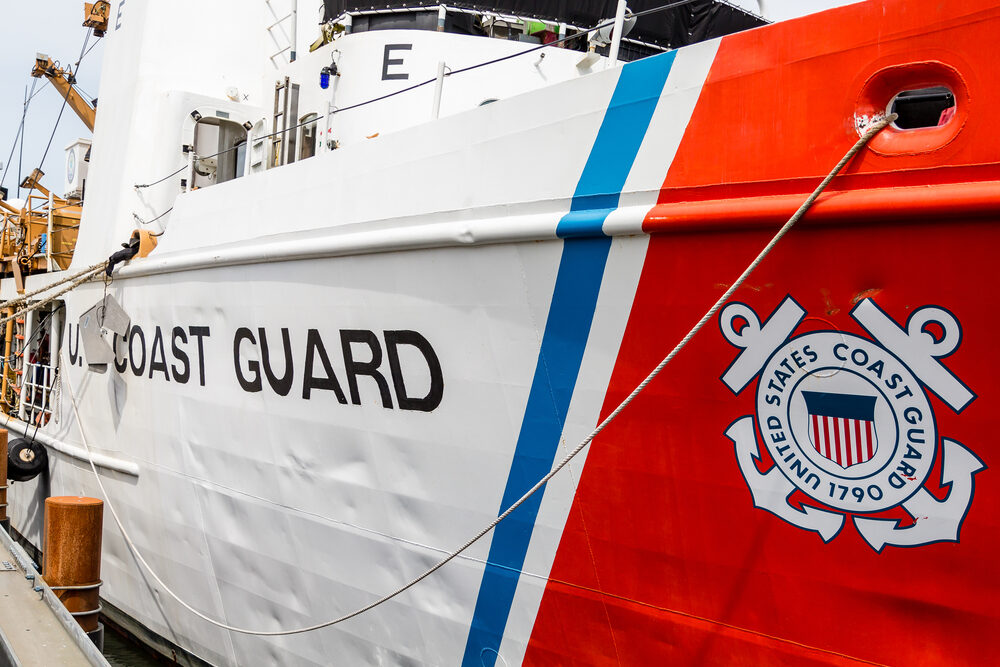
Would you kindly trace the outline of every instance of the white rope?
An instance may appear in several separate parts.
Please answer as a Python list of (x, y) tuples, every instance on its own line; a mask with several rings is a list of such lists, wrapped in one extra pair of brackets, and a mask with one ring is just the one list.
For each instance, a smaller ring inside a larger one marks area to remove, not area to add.
[[(334, 619), (308, 626), (290, 629), (269, 631), (249, 629), (231, 625), (212, 618), (194, 608), (170, 588), (151, 567), (139, 551), (122, 523), (98, 472), (83, 428), (74, 391), (68, 373), (65, 381), (78, 427), (94, 475), (110, 511), (128, 547), (139, 562), (168, 595), (187, 610), (203, 620), (222, 629), (243, 634), (261, 636), (280, 636), (304, 633), (335, 625), (365, 613), (398, 596), (426, 578), (454, 559), (491, 531), (539, 490), (600, 434), (650, 383), (690, 341), (732, 296), (767, 256), (781, 239), (809, 209), (830, 182), (868, 141), (896, 118), (894, 114), (873, 124), (777, 233), (742, 274), (659, 364), (590, 434), (530, 489), (494, 520), (459, 548), (451, 552), (431, 567), (402, 586), (370, 603)], [(60, 362), (65, 362), (60, 350)]]
[[(74, 286), (86, 281), (100, 270), (104, 269), (107, 264), (107, 259), (100, 262), (69, 276), (66, 276), (55, 282), (46, 285), (40, 288), (28, 293), (0, 303), (0, 309), (10, 308), (17, 304), (25, 303), (33, 297), (46, 292), (70, 281), (75, 281)], [(66, 292), (60, 292), (61, 295)]]
[(42, 300), (33, 303), (5, 317), (0, 317), (0, 326), (16, 318), (43, 307), (82, 284), (92, 279), (94, 275), (103, 269), (106, 261), (89, 269), (67, 278), (24, 296), (4, 303), (0, 303), (0, 308), (7, 308), (8, 304), (21, 302), (29, 297), (49, 290), (72, 279), (77, 278), (66, 287)]

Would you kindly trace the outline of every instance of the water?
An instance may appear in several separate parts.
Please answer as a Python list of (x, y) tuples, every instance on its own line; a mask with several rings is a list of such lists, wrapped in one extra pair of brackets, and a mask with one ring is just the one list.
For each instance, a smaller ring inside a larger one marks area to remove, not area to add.
[(104, 655), (112, 667), (143, 667), (167, 664), (167, 661), (160, 659), (149, 650), (133, 641), (122, 636), (106, 626), (104, 641)]

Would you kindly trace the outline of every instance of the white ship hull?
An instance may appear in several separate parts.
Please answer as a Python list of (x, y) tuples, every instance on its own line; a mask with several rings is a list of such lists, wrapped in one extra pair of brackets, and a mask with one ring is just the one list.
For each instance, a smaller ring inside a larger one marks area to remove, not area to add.
[[(128, 341), (115, 340), (117, 360), (105, 375), (87, 372), (74, 322), (106, 291), (101, 283), (86, 285), (66, 297), (67, 338), (62, 344), (89, 443), (106, 460), (104, 484), (142, 554), (179, 595), (204, 613), (229, 623), (262, 629), (302, 626), (344, 613), (404, 583), (489, 523), (500, 506), (546, 327), (564, 244), (556, 229), (569, 212), (621, 73), (612, 69), (330, 152), (299, 163), (180, 197), (154, 256), (121, 270), (107, 288), (132, 318)], [(418, 588), (349, 624), (306, 635), (274, 639), (228, 633), (193, 617), (143, 575), (113, 524), (106, 529), (102, 594), (110, 603), (163, 637), (214, 664), (451, 664), (464, 650), (490, 543), (486, 538)], [(664, 178), (670, 146), (678, 144), (717, 46), (698, 45), (635, 78), (632, 102), (656, 108), (654, 123), (629, 129), (622, 147), (612, 126), (590, 177), (612, 169), (625, 195), (603, 223), (609, 236), (574, 269), (599, 289), (590, 330), (559, 449), (562, 454), (594, 428), (627, 319), (647, 242), (640, 225)], [(514, 665), (523, 654), (584, 457), (545, 490), (500, 655)], [(55, 451), (48, 493), (100, 495), (87, 462)], [(34, 481), (14, 490), (13, 521), (29, 541), (40, 544), (41, 518)], [(55, 421), (42, 431), (68, 452), (84, 449), (64, 385)], [(432, 389), (430, 362), (411, 343), (397, 345), (403, 383), (394, 384), (388, 350), (394, 332), (411, 332), (426, 340), (439, 364)], [(346, 376), (343, 339), (355, 332), (355, 363), (371, 362), (373, 342), (378, 376)], [(116, 130), (104, 113), (106, 92), (95, 143)], [(121, 157), (95, 152), (93, 172)], [(76, 262), (93, 261), (82, 238)], [(95, 175), (88, 197), (101, 198), (101, 183)], [(440, 402), (424, 400), (443, 384)], [(116, 462), (138, 475), (113, 471)]]

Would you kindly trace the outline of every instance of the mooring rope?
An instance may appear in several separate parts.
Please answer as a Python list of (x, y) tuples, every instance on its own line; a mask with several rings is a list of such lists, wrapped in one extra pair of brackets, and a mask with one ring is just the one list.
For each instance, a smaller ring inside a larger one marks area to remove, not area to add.
[[(490, 532), (537, 492), (610, 425), (683, 349), (744, 283), (750, 275), (763, 261), (777, 244), (811, 207), (833, 179), (860, 150), (880, 131), (897, 118), (893, 114), (872, 124), (737, 279), (671, 351), (625, 399), (581, 442), (543, 477), (501, 514), (459, 548), (452, 551), (424, 572), (398, 588), (366, 605), (333, 619), (313, 625), (283, 630), (254, 630), (231, 625), (213, 618), (196, 609), (172, 590), (152, 568), (139, 551), (123, 524), (97, 470), (89, 444), (84, 431), (74, 391), (68, 373), (65, 380), (73, 411), (92, 471), (115, 522), (132, 554), (169, 596), (194, 615), (211, 624), (225, 630), (242, 634), (261, 636), (283, 636), (310, 632), (338, 624), (365, 613), (391, 600), (419, 583), (457, 557)], [(60, 350), (60, 362), (66, 362)]]
[(45, 292), (57, 286), (84, 276), (95, 273), (106, 266), (108, 260), (104, 260), (74, 274), (64, 277), (58, 281), (52, 283), (28, 293), (0, 303), (0, 308), (8, 308), (14, 305), (25, 301), (37, 295)]
[(0, 303), (0, 309), (6, 309), (28, 301), (32, 297), (45, 293), (63, 284), (70, 283), (67, 287), (39, 301), (32, 303), (8, 316), (0, 318), (0, 326), (11, 320), (43, 307), (84, 283), (88, 281), (107, 266), (107, 259), (81, 271), (19, 297)]

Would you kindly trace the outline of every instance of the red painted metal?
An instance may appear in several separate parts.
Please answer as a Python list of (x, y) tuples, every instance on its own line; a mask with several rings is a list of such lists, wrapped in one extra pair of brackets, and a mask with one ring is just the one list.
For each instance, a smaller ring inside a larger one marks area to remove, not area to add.
[[(525, 664), (692, 664), (737, 665), (869, 664), (983, 664), (991, 661), (993, 641), (1000, 628), (1000, 572), (996, 567), (1000, 491), (990, 466), (997, 453), (992, 431), (1000, 393), (997, 312), (988, 293), (1000, 238), (1000, 91), (994, 70), (1000, 7), (987, 1), (875, 0), (725, 38), (659, 197), (644, 226), (652, 237), (602, 416), (615, 407), (718, 298), (858, 136), (854, 117), (885, 109), (896, 92), (932, 85), (948, 85), (957, 97), (956, 115), (942, 127), (907, 131), (890, 128), (857, 158), (735, 296), (765, 319), (790, 294), (808, 313), (795, 335), (832, 329), (867, 338), (849, 311), (867, 296), (899, 324), (926, 304), (947, 308), (962, 325), (962, 346), (942, 362), (978, 396), (961, 414), (929, 394), (938, 434), (962, 442), (984, 462), (958, 541), (876, 550), (860, 535), (849, 512), (841, 532), (828, 542), (755, 506), (726, 433), (729, 424), (756, 411), (755, 384), (737, 396), (719, 380), (738, 352), (714, 326), (707, 327), (591, 447), (529, 644)], [(941, 442), (925, 488), (939, 501), (952, 491), (942, 480)], [(875, 515), (911, 525), (915, 520), (898, 506)], [(799, 490), (789, 500), (823, 508)], [(758, 468), (763, 473), (773, 464), (764, 449)]]

